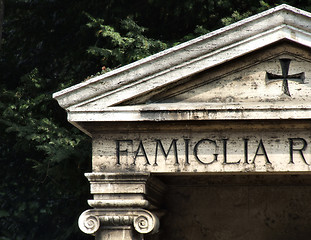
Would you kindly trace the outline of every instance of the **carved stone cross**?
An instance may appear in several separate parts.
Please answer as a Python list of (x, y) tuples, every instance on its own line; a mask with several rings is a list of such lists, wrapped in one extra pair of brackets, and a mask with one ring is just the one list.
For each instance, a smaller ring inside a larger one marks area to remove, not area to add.
[(273, 81), (282, 80), (283, 80), (282, 87), (283, 93), (291, 97), (288, 85), (288, 80), (295, 81), (300, 83), (304, 83), (305, 76), (304, 72), (296, 74), (290, 75), (288, 75), (290, 62), (291, 62), (291, 59), (287, 59), (285, 58), (283, 59), (279, 59), (281, 66), (282, 71), (282, 75), (273, 74), (268, 72), (266, 72), (266, 79), (267, 83), (269, 83)]

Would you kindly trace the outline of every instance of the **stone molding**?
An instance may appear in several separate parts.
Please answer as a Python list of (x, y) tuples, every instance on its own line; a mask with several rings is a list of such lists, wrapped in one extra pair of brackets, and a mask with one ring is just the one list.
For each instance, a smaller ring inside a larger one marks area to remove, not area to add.
[(160, 224), (158, 216), (154, 214), (149, 211), (142, 209), (112, 209), (108, 210), (102, 209), (93, 209), (83, 212), (80, 216), (78, 222), (79, 227), (84, 233), (89, 234), (95, 234), (101, 226), (106, 229), (111, 228), (118, 228), (133, 227), (137, 232), (142, 234), (155, 233), (158, 231)]
[(89, 234), (100, 235), (106, 237), (113, 232), (118, 236), (118, 231), (138, 232), (140, 234), (152, 234), (157, 232), (160, 226), (159, 217), (163, 216), (163, 211), (160, 210), (163, 194), (165, 190), (165, 186), (161, 181), (147, 173), (113, 173), (93, 172), (85, 174), (90, 182), (91, 189), (94, 199), (88, 201), (89, 205), (95, 209), (86, 210), (82, 213), (78, 221), (79, 227), (84, 233)]
[(150, 173), (106, 173), (94, 172), (85, 174), (90, 182), (91, 193), (95, 198), (87, 202), (91, 207), (98, 208), (134, 208), (157, 209), (161, 203), (163, 194), (165, 190), (165, 185), (161, 181), (156, 178), (151, 176)]

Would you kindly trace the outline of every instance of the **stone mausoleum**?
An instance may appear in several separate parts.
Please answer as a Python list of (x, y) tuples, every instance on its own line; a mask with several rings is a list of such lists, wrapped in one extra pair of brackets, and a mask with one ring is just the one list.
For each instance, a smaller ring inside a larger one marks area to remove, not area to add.
[(93, 199), (87, 200), (91, 208), (81, 214), (78, 225), (83, 232), (94, 235), (96, 240), (136, 240), (140, 239), (179, 240), (232, 240), (284, 240), (311, 239), (311, 52), (311, 14), (287, 5), (282, 5), (154, 55), (55, 93), (54, 97), (68, 113), (68, 121), (92, 138), (92, 172), (85, 174), (90, 183), (90, 189)]

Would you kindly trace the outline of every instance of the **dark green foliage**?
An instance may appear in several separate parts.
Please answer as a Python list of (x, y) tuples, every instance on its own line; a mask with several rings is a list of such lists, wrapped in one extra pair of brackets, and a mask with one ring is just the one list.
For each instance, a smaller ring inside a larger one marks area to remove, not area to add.
[(89, 28), (93, 29), (96, 34), (96, 41), (95, 45), (89, 47), (88, 52), (93, 55), (101, 57), (104, 66), (115, 67), (127, 64), (134, 61), (139, 60), (166, 48), (168, 48), (166, 44), (158, 40), (153, 40), (143, 35), (146, 29), (137, 25), (133, 19), (129, 17), (123, 20), (121, 20), (117, 30), (113, 27), (108, 25), (104, 25), (104, 19), (96, 19), (89, 15), (87, 15), (90, 21), (87, 25)]
[[(44, 79), (37, 74), (39, 70), (35, 69), (21, 78), (21, 85), (13, 91), (3, 89), (1, 93), (1, 103), (0, 110), (2, 114), (0, 119), (1, 135), (1, 167), (0, 171), (2, 178), (0, 189), (0, 236), (10, 239), (69, 239), (75, 236), (75, 232), (80, 235), (75, 226), (80, 209), (87, 208), (86, 203), (88, 189), (87, 182), (83, 177), (83, 173), (89, 171), (90, 151), (90, 142), (88, 138), (69, 126), (62, 126), (57, 120), (53, 110), (57, 108), (49, 93), (44, 92)], [(72, 205), (72, 209), (67, 208)]]
[(91, 143), (89, 138), (67, 122), (65, 113), (51, 97), (52, 93), (87, 79), (92, 74), (101, 73), (143, 58), (164, 49), (221, 27), (279, 4), (286, 3), (311, 11), (311, 1), (301, 0), (286, 1), (230, 0), (188, 0), (184, 1), (142, 0), (133, 1), (115, 0), (98, 1), (88, 0), (6, 0), (0, 58), (0, 174), (1, 178), (0, 191), (0, 240), (39, 239), (89, 239), (77, 228), (77, 218), (88, 207), (86, 201), (89, 197), (89, 184), (82, 173), (91, 171)]

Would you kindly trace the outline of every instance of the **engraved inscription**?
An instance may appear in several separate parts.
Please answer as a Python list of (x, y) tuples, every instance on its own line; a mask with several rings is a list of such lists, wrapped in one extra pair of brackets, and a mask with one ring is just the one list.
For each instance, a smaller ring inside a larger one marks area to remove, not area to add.
[[(186, 165), (196, 164), (209, 165), (219, 162), (224, 165), (245, 165), (254, 164), (257, 162), (261, 162), (266, 165), (272, 165), (276, 159), (272, 159), (269, 152), (266, 147), (268, 140), (259, 139), (252, 143), (252, 152), (249, 151), (250, 138), (243, 138), (238, 142), (229, 138), (216, 139), (204, 138), (195, 141), (189, 138), (179, 139), (174, 138), (164, 144), (162, 139), (147, 140), (119, 139), (115, 140), (115, 154), (116, 158), (115, 165), (121, 165), (128, 162), (132, 165), (136, 165), (138, 161), (145, 166), (150, 165), (156, 167), (163, 161), (166, 163), (170, 161), (170, 164), (177, 166), (181, 164)], [(287, 155), (289, 160), (286, 164), (294, 164), (298, 161), (302, 162), (306, 165), (310, 165), (305, 155), (308, 144), (304, 138), (296, 137), (298, 138), (287, 138), (285, 142), (278, 145), (287, 145), (285, 155)], [(131, 160), (122, 162), (122, 159), (129, 159)], [(182, 158), (179, 154), (183, 151)], [(239, 152), (239, 154), (231, 152)]]
[[(307, 145), (308, 145), (305, 139), (301, 138), (289, 138), (290, 152), (289, 150), (290, 156), (290, 163), (293, 164), (294, 164), (294, 152), (297, 152), (300, 156), (303, 161), (308, 165), (310, 164), (305, 160), (304, 153), (303, 153), (306, 149)], [(296, 146), (299, 145), (301, 146)]]

